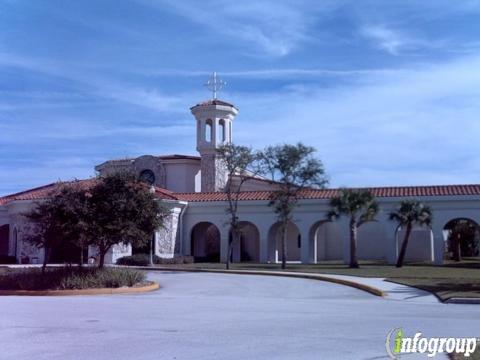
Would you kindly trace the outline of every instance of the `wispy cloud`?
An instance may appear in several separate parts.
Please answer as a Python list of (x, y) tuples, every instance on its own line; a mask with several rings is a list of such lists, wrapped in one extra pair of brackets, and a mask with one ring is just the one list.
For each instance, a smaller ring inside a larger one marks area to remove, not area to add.
[(227, 36), (235, 41), (255, 46), (250, 48), (252, 55), (263, 54), (270, 56), (281, 57), (287, 55), (301, 44), (309, 41), (312, 37), (311, 28), (314, 23), (316, 13), (336, 7), (335, 2), (331, 1), (325, 1), (321, 4), (310, 1), (284, 1), (266, 0), (251, 2), (237, 2), (218, 0), (209, 0), (200, 2), (192, 0), (188, 1), (158, 0), (150, 1), (138, 0), (143, 4), (163, 10), (167, 7), (182, 16), (209, 29), (220, 37)]
[(364, 26), (361, 30), (361, 35), (371, 39), (375, 42), (378, 47), (388, 52), (393, 55), (398, 55), (399, 50), (404, 47), (410, 44), (410, 41), (403, 36), (397, 32), (387, 28), (384, 26), (380, 26)]
[[(312, 69), (292, 68), (271, 68), (269, 69), (258, 69), (235, 71), (223, 71), (219, 72), (220, 76), (228, 78), (247, 78), (259, 80), (266, 79), (297, 79), (331, 77), (350, 77), (372, 75), (390, 74), (411, 71), (408, 69), (395, 68), (375, 69), (354, 69), (348, 70), (320, 69), (316, 68)], [(144, 71), (138, 71), (137, 73), (150, 76), (169, 77), (193, 77), (206, 78), (211, 75), (211, 71), (205, 70), (189, 70), (167, 69), (162, 70)]]
[(238, 102), (243, 102), (244, 113), (239, 117), (236, 132), (237, 140), (261, 147), (267, 143), (303, 141), (316, 146), (325, 161), (334, 185), (379, 185), (477, 182), (480, 171), (480, 163), (472, 161), (480, 150), (476, 137), (480, 132), (478, 120), (480, 91), (476, 85), (480, 80), (480, 56), (453, 61), (440, 65), (427, 65), (406, 75), (374, 75), (366, 83), (346, 85), (332, 90), (314, 86), (300, 92), (280, 93), (264, 96), (255, 94), (239, 96)]
[(174, 112), (178, 107), (178, 97), (167, 95), (162, 93), (156, 88), (149, 88), (126, 84), (118, 81), (99, 76), (97, 72), (89, 72), (77, 67), (73, 64), (58, 62), (47, 59), (28, 57), (4, 52), (0, 54), (0, 67), (12, 67), (42, 74), (46, 76), (68, 80), (73, 82), (80, 86), (78, 90), (83, 93), (94, 94), (99, 97), (106, 98), (158, 111), (165, 111)]
[(428, 0), (424, 1), (284, 0), (204, 0), (132, 0), (123, 2), (102, 2), (93, 6), (91, 1), (72, 2), (68, 7), (46, 2), (9, 1), (0, 14), (0, 194), (56, 180), (90, 176), (94, 165), (111, 158), (166, 153), (195, 153), (195, 124), (188, 107), (209, 96), (201, 85), (215, 69), (230, 84), (221, 95), (241, 109), (234, 123), (235, 142), (261, 147), (270, 143), (302, 141), (317, 147), (334, 185), (376, 185), (477, 182), (480, 169), (478, 140), (480, 47), (477, 38), (479, 1)]
[(412, 34), (405, 30), (394, 29), (385, 25), (375, 25), (369, 24), (360, 28), (360, 35), (369, 40), (378, 48), (392, 55), (399, 55), (404, 53), (411, 54), (418, 50), (448, 49), (464, 48), (465, 44), (459, 44), (449, 38), (441, 38), (429, 39), (422, 37), (422, 34), (416, 33)]

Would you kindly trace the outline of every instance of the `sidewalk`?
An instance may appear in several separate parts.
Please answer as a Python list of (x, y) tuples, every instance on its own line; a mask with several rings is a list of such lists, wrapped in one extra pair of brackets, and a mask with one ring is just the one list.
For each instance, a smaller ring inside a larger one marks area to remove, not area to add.
[(211, 272), (241, 274), (279, 276), (302, 278), (331, 282), (352, 287), (369, 292), (374, 295), (383, 297), (388, 300), (407, 301), (427, 303), (440, 303), (437, 297), (429, 292), (412, 287), (387, 281), (383, 278), (370, 278), (353, 276), (325, 274), (302, 272), (276, 271), (250, 270), (230, 270), (208, 269), (191, 269), (178, 267), (174, 269), (170, 267), (163, 267), (139, 267), (139, 269), (159, 271)]

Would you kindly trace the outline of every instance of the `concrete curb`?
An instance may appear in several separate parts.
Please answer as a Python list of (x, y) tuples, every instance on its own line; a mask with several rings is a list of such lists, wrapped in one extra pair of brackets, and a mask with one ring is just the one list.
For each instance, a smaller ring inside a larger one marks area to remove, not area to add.
[(170, 271), (193, 272), (225, 273), (226, 274), (254, 275), (273, 276), (278, 276), (308, 279), (329, 282), (352, 287), (367, 292), (376, 296), (385, 297), (387, 293), (382, 290), (372, 286), (344, 279), (340, 279), (332, 277), (316, 274), (297, 273), (293, 272), (271, 271), (243, 270), (231, 270), (209, 269), (167, 268), (169, 267), (143, 267), (131, 266), (131, 268), (140, 269), (150, 271)]
[(462, 298), (454, 297), (444, 301), (444, 302), (448, 304), (480, 304), (480, 298)]
[(28, 290), (0, 290), (0, 296), (61, 296), (84, 295), (102, 295), (125, 294), (132, 294), (148, 292), (156, 290), (160, 288), (159, 284), (153, 281), (152, 284), (144, 286), (138, 287), (105, 288), (83, 289), (61, 290), (40, 290), (36, 291)]

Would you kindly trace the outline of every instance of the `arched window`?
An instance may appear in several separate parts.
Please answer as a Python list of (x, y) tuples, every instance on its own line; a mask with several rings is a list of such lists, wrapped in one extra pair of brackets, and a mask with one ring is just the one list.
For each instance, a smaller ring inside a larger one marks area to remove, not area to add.
[(150, 185), (153, 185), (155, 182), (155, 175), (153, 171), (149, 169), (143, 169), (145, 170), (141, 171), (139, 176), (140, 180)]
[(226, 138), (226, 135), (225, 122), (222, 118), (219, 122), (219, 130), (220, 138), (221, 142), (225, 142)]
[(205, 133), (205, 141), (207, 142), (211, 142), (212, 140), (212, 120), (208, 119), (206, 122)]

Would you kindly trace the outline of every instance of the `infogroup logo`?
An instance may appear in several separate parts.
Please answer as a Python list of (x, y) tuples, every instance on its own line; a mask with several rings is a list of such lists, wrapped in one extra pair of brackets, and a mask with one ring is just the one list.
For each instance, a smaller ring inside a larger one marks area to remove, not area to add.
[(421, 332), (417, 332), (413, 337), (406, 337), (402, 328), (391, 329), (387, 335), (385, 344), (387, 353), (391, 359), (399, 359), (401, 354), (410, 354), (414, 353), (425, 354), (429, 357), (435, 357), (438, 353), (459, 354), (463, 354), (464, 357), (470, 357), (474, 352), (477, 346), (478, 339), (476, 337), (466, 338), (447, 338), (433, 337), (429, 338), (423, 337)]

